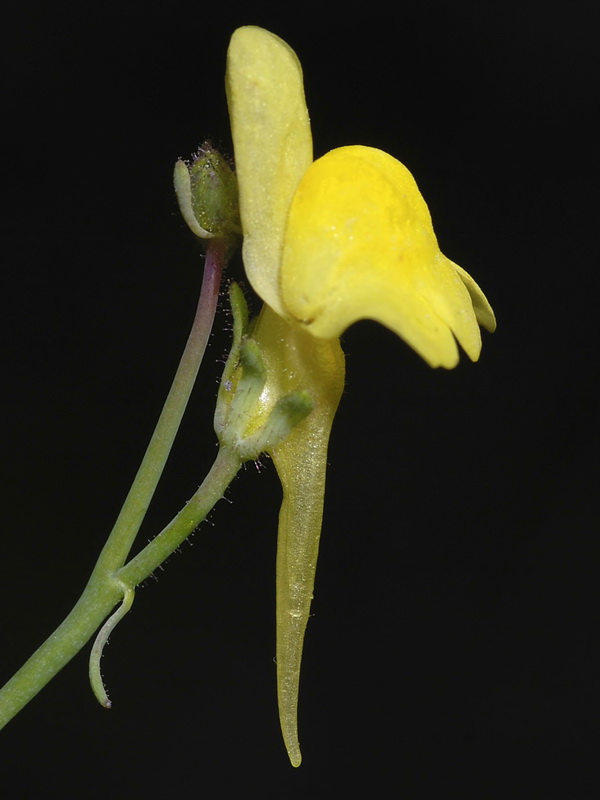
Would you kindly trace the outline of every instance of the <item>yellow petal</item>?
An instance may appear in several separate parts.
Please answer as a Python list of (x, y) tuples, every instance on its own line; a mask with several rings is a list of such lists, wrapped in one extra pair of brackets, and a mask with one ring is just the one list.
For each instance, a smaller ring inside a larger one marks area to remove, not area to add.
[(496, 320), (494, 312), (492, 308), (480, 287), (468, 273), (458, 265), (453, 262), (450, 262), (460, 276), (468, 291), (471, 299), (478, 323), (483, 327), (490, 332), (494, 332), (496, 328)]
[(344, 386), (344, 357), (338, 340), (318, 340), (295, 325), (290, 325), (265, 305), (252, 336), (258, 344), (268, 375), (265, 386), (267, 406), (278, 398), (298, 390), (309, 390), (314, 408), (279, 445), (270, 451), (283, 487), (283, 499), (280, 512), (277, 556), (276, 651), (278, 696), (280, 720), (284, 740), (292, 764), (297, 767), (301, 761), (297, 723), (298, 690), (304, 635), (310, 612), (322, 519), (328, 442), (334, 415)]
[(349, 325), (362, 318), (375, 319), (395, 331), (432, 366), (454, 367), (459, 360), (455, 336), (472, 360), (477, 360), (481, 346), (481, 339), (470, 291), (483, 300), (479, 303), (482, 315), (489, 305), (472, 279), (441, 254), (433, 229), (428, 208), (410, 172), (398, 161), (382, 151), (362, 146), (338, 148), (315, 162), (304, 176), (293, 199), (287, 225), (281, 273), (281, 288), (284, 304), (289, 313), (316, 337), (337, 338)]
[(248, 26), (236, 30), (231, 39), (227, 57), (226, 85), (239, 189), (240, 214), (244, 238), (243, 257), (247, 276), (258, 295), (281, 315), (285, 313), (280, 299), (278, 277), (285, 224), (291, 200), (301, 178), (312, 161), (312, 142), (308, 114), (305, 101), (301, 66), (294, 52), (283, 40), (261, 28)]

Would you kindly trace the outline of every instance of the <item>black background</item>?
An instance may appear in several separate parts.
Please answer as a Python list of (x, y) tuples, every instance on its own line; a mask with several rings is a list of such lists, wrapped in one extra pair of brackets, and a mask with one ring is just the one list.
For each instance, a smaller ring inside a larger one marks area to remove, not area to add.
[[(223, 77), (228, 36), (240, 24), (260, 24), (288, 40), (302, 60), (317, 156), (338, 145), (360, 143), (384, 148), (411, 168), (429, 205), (442, 250), (480, 281), (498, 315), (498, 331), (485, 337), (481, 361), (432, 371), (402, 342), (375, 323), (360, 322), (344, 335), (348, 384), (333, 431), (325, 518), (312, 619), (305, 644), (300, 713), (303, 766), (290, 768), (278, 731), (274, 668), (274, 564), (279, 488), (272, 464), (246, 467), (204, 526), (137, 595), (133, 610), (113, 636), (102, 663), (114, 710), (101, 710), (87, 685), (87, 648), (0, 735), (0, 789), (6, 798), (194, 797), (337, 798), (352, 793), (376, 797), (598, 797), (600, 778), (588, 775), (600, 747), (598, 465), (598, 129), (598, 54), (592, 4), (452, 3), (294, 5), (264, 3), (219, 5), (38, 3), (4, 25), (4, 245), (2, 275), (2, 582), (0, 588), (0, 679), (8, 678), (63, 618), (79, 595), (131, 481), (164, 400), (193, 316), (201, 275), (201, 251), (178, 214), (170, 180), (174, 160), (189, 155), (205, 136), (230, 149)], [(223, 307), (173, 456), (140, 537), (143, 543), (168, 521), (202, 480), (216, 452), (211, 423), (217, 381), (228, 342), (229, 317)], [(229, 275), (244, 280), (238, 259)], [(540, 789), (550, 779), (556, 794)]]

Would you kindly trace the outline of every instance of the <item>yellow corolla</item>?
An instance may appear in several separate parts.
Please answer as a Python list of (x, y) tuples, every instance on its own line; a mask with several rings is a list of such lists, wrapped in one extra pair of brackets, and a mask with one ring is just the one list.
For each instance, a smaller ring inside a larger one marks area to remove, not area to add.
[(394, 158), (375, 148), (359, 146), (338, 148), (313, 163), (311, 134), (298, 58), (285, 42), (259, 27), (243, 27), (234, 33), (228, 50), (227, 85), (244, 240), (243, 255), (247, 276), (260, 297), (280, 316), (298, 323), (318, 338), (337, 338), (347, 326), (361, 318), (375, 319), (397, 332), (432, 366), (454, 367), (459, 359), (455, 336), (472, 360), (477, 360), (481, 347), (478, 322), (490, 331), (496, 326), (493, 313), (482, 291), (468, 274), (440, 253), (427, 207), (410, 172)]
[(262, 395), (263, 408), (258, 416), (264, 419), (279, 398), (302, 389), (312, 398), (312, 410), (284, 440), (262, 448), (272, 455), (285, 492), (280, 516), (277, 567), (277, 661), (280, 716), (284, 739), (293, 765), (301, 762), (297, 731), (297, 699), (302, 645), (310, 608), (321, 525), (328, 437), (344, 382), (344, 361), (338, 338), (349, 325), (362, 318), (375, 319), (396, 332), (432, 366), (454, 367), (459, 359), (457, 340), (472, 360), (477, 360), (481, 347), (479, 323), (491, 331), (495, 326), (494, 314), (481, 290), (468, 274), (440, 253), (427, 207), (410, 172), (398, 161), (378, 149), (359, 146), (338, 148), (313, 163), (311, 134), (300, 64), (292, 49), (275, 35), (252, 25), (234, 31), (228, 53), (226, 82), (238, 183), (244, 266), (250, 283), (266, 304), (252, 335), (262, 354), (267, 376)]

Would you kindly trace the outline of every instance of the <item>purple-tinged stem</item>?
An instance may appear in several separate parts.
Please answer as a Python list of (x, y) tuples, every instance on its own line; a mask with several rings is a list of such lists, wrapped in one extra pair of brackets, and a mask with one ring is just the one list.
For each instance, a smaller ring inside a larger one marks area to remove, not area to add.
[(97, 570), (115, 571), (124, 564), (147, 511), (169, 455), (198, 373), (211, 331), (216, 311), (225, 256), (225, 242), (220, 239), (210, 239), (208, 245), (205, 261), (203, 280), (195, 318), (171, 388), (144, 457), (113, 529), (96, 565)]

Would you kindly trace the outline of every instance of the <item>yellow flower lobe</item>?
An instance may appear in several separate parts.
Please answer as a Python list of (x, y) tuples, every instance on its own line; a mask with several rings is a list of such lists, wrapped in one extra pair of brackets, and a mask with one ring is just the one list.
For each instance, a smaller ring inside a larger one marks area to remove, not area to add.
[(489, 305), (473, 280), (440, 252), (427, 206), (410, 172), (398, 161), (384, 152), (370, 147), (351, 146), (333, 150), (312, 164), (305, 174), (293, 198), (286, 229), (281, 275), (281, 293), (286, 311), (318, 338), (336, 338), (352, 323), (365, 318), (377, 320), (397, 333), (432, 366), (454, 367), (459, 359), (455, 336), (472, 360), (477, 360), (482, 345), (471, 290), (487, 310)]

